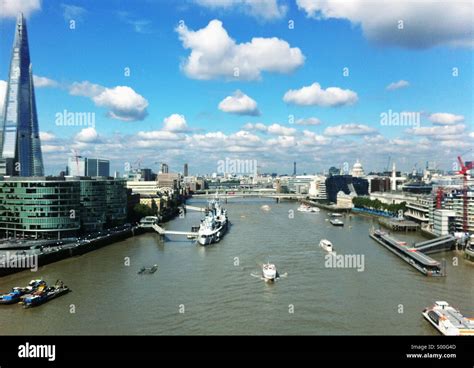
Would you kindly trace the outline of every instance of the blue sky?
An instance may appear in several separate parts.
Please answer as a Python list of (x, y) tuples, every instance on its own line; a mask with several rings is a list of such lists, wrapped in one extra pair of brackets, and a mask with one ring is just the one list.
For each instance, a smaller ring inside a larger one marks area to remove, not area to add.
[[(473, 92), (472, 4), (468, 2), (427, 2), (422, 9), (415, 1), (379, 1), (375, 7), (368, 1), (354, 0), (349, 11), (337, 1), (224, 0), (154, 1), (50, 1), (28, 0), (21, 4), (8, 0), (0, 22), (0, 80), (7, 81), (16, 14), (19, 9), (27, 15), (30, 50), (36, 82), (36, 93), (46, 172), (56, 173), (65, 166), (72, 149), (84, 155), (111, 159), (113, 168), (122, 172), (125, 163), (141, 160), (141, 165), (154, 167), (155, 162), (168, 162), (173, 170), (181, 171), (184, 162), (189, 162), (191, 173), (213, 172), (221, 158), (256, 159), (263, 172), (290, 172), (295, 159), (301, 172), (321, 172), (332, 166), (352, 165), (358, 157), (367, 170), (382, 170), (390, 155), (401, 169), (410, 170), (416, 162), (420, 168), (428, 160), (437, 162), (440, 168), (450, 169), (457, 153), (466, 153), (472, 146)], [(57, 125), (57, 115), (64, 111), (95, 114), (95, 127)], [(381, 113), (414, 112), (420, 117), (420, 126), (413, 120), (404, 125), (381, 125)], [(233, 76), (235, 64), (239, 69), (239, 77)], [(343, 76), (343, 68), (349, 68), (349, 76)], [(130, 68), (130, 76), (124, 76), (125, 68)]]

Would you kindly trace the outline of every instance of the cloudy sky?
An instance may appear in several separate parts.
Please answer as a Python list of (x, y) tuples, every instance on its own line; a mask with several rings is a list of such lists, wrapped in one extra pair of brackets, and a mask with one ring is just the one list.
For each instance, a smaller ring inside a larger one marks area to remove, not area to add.
[[(182, 171), (183, 162), (188, 162), (192, 174), (217, 171), (218, 161), (227, 159), (257, 160), (260, 172), (292, 173), (292, 161), (298, 162), (298, 173), (322, 172), (332, 166), (351, 165), (359, 158), (367, 171), (384, 169), (390, 156), (400, 169), (423, 168), (427, 161), (435, 161), (440, 168), (452, 170), (457, 153), (472, 159), (473, 133), (473, 6), (471, 1), (405, 0), (351, 0), (190, 0), (80, 1), (0, 0), (0, 102), (4, 99), (16, 14), (23, 10), (27, 20), (46, 173), (54, 174), (63, 169), (73, 151), (85, 156), (111, 159), (113, 169), (123, 173), (126, 164), (157, 169), (158, 162), (167, 162), (173, 171)], [(77, 114), (89, 114), (89, 126)]]

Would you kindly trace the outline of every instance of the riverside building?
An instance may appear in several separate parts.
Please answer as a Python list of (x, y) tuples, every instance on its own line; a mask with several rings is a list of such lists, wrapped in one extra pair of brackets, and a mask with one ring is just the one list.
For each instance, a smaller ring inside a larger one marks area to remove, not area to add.
[(32, 239), (60, 239), (98, 231), (125, 223), (127, 215), (127, 196), (125, 182), (108, 177), (5, 177), (0, 180), (0, 236), (5, 237)]

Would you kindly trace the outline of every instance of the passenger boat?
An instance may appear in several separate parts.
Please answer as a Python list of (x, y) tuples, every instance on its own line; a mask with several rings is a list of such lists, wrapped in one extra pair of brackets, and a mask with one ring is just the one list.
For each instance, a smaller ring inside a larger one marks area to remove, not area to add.
[(270, 281), (273, 282), (278, 276), (277, 269), (276, 271), (276, 267), (274, 264), (266, 263), (268, 264), (263, 264), (262, 269), (263, 276), (266, 281)]
[(434, 305), (423, 310), (422, 314), (428, 322), (430, 322), (441, 334), (448, 336), (474, 336), (474, 319), (464, 317), (460, 312), (460, 311), (451, 306), (445, 301), (436, 301)]
[(333, 252), (334, 250), (333, 244), (328, 240), (326, 239), (322, 239), (319, 244), (321, 248), (328, 252)]

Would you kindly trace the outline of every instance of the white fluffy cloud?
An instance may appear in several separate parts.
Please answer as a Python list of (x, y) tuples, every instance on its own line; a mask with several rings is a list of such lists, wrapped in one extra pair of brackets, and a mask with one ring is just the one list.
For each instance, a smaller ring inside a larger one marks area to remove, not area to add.
[(41, 4), (40, 0), (0, 0), (0, 17), (17, 17), (19, 12), (23, 12), (24, 15), (28, 17), (32, 13), (37, 10), (41, 9)]
[(280, 125), (275, 123), (268, 126), (264, 124), (260, 123), (253, 124), (251, 123), (247, 123), (244, 127), (245, 130), (252, 130), (270, 134), (274, 135), (285, 136), (291, 136), (295, 135), (297, 132), (296, 128), (291, 128)]
[(269, 126), (268, 125), (267, 132), (270, 134), (278, 135), (283, 136), (291, 136), (296, 134), (296, 129), (292, 128), (285, 127), (279, 124), (273, 124)]
[(320, 119), (313, 117), (309, 117), (311, 118), (307, 118), (297, 119), (295, 123), (296, 125), (309, 126), (314, 126), (319, 125), (322, 123)]
[(97, 132), (93, 127), (88, 127), (90, 128), (85, 128), (80, 131), (80, 132), (76, 134), (75, 139), (77, 141), (81, 143), (91, 143), (98, 142), (99, 140), (99, 136)]
[(456, 125), (446, 125), (430, 127), (422, 127), (410, 129), (407, 129), (407, 133), (408, 133), (420, 136), (436, 136), (440, 138), (444, 138), (447, 139), (447, 137), (464, 133), (466, 126), (462, 124)]
[(212, 9), (225, 9), (223, 10), (237, 9), (260, 19), (278, 19), (284, 17), (287, 11), (287, 6), (280, 4), (280, 0), (195, 0), (196, 3), (204, 7)]
[(386, 89), (390, 91), (399, 89), (408, 87), (410, 85), (408, 81), (402, 80), (398, 80), (400, 81), (390, 83), (386, 88)]
[(363, 124), (341, 124), (343, 125), (332, 126), (325, 129), (324, 134), (328, 136), (335, 136), (356, 135), (364, 135), (377, 133), (375, 129)]
[(181, 66), (186, 75), (191, 78), (205, 80), (220, 78), (228, 80), (252, 80), (261, 79), (261, 72), (268, 72), (289, 73), (304, 64), (305, 57), (299, 48), (291, 48), (288, 42), (275, 37), (271, 38), (254, 38), (249, 42), (237, 44), (228, 34), (219, 20), (212, 20), (206, 27), (196, 31), (189, 30), (186, 26), (180, 26), (176, 29), (184, 48), (192, 50), (190, 54)]
[(245, 115), (256, 116), (260, 115), (257, 105), (256, 101), (251, 98), (243, 93), (240, 90), (236, 90), (233, 95), (227, 97), (220, 102), (218, 107), (221, 111), (234, 114), (241, 115)]
[(461, 115), (457, 115), (449, 113), (434, 113), (429, 116), (429, 120), (434, 124), (445, 125), (452, 125), (464, 121), (464, 116)]
[[(348, 19), (352, 24), (360, 25), (365, 36), (370, 40), (378, 44), (414, 48), (426, 48), (439, 45), (462, 46), (472, 47), (474, 43), (474, 34), (472, 25), (473, 3), (469, 1), (459, 1), (452, 3), (447, 1), (431, 0), (418, 1), (408, 0), (381, 0), (375, 1), (353, 0), (349, 2), (338, 0), (297, 0), (298, 7), (306, 12), (309, 17), (321, 19)], [(399, 30), (399, 21), (403, 21), (403, 28)]]
[(186, 131), (188, 128), (184, 115), (177, 114), (173, 114), (164, 119), (164, 126), (163, 130), (171, 132), (175, 132)]
[(111, 88), (105, 87), (85, 81), (83, 82), (75, 82), (70, 86), (69, 91), (71, 95), (84, 96), (92, 99), (97, 106), (109, 109), (108, 116), (114, 119), (125, 121), (132, 121), (143, 120), (147, 115), (148, 102), (144, 97), (137, 93), (131, 88), (127, 86), (118, 86)]
[(330, 143), (331, 139), (323, 135), (319, 135), (313, 132), (304, 129), (303, 133), (304, 137), (309, 138), (309, 140), (303, 141), (303, 144), (309, 145), (307, 144), (325, 145)]
[(49, 78), (35, 75), (33, 75), (33, 81), (35, 88), (52, 87), (58, 87), (59, 85), (60, 84), (56, 81)]
[(54, 140), (57, 137), (53, 134), (48, 132), (45, 132), (41, 131), (40, 134), (40, 138), (41, 142), (45, 142)]
[(300, 89), (287, 91), (282, 99), (287, 103), (305, 106), (311, 106), (334, 107), (346, 105), (351, 105), (357, 102), (358, 98), (357, 93), (348, 89), (344, 90), (337, 87), (330, 87), (326, 89), (322, 89), (320, 85), (316, 82), (309, 86), (305, 86)]
[(158, 131), (140, 131), (137, 135), (139, 138), (147, 140), (159, 140), (170, 141), (183, 139), (179, 135), (173, 132), (169, 131), (166, 131), (160, 130)]

